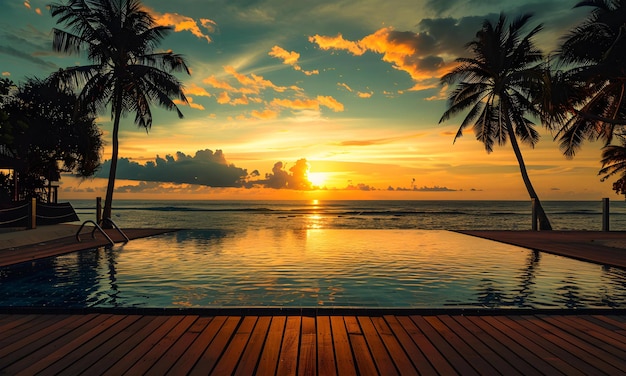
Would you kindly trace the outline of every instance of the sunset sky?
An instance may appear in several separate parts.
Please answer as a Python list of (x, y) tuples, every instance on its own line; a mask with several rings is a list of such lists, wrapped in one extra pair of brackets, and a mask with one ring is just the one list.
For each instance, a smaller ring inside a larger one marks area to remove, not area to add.
[[(561, 37), (588, 14), (589, 9), (571, 9), (577, 0), (506, 1), (484, 0), (329, 0), (307, 1), (265, 0), (144, 0), (144, 5), (160, 24), (176, 28), (160, 46), (186, 56), (193, 75), (180, 77), (191, 105), (180, 107), (185, 116), (183, 120), (168, 112), (155, 109), (152, 129), (147, 133), (133, 125), (133, 116), (123, 119), (120, 137), (120, 157), (116, 198), (185, 199), (439, 199), (470, 200), (497, 199), (528, 199), (510, 144), (488, 155), (471, 132), (452, 144), (462, 117), (438, 124), (445, 107), (445, 91), (438, 82), (459, 56), (469, 56), (464, 47), (473, 37), (485, 18), (495, 19), (501, 11), (512, 17), (525, 12), (535, 13), (530, 25), (545, 24), (536, 41), (545, 52), (554, 52)], [(43, 0), (0, 0), (0, 74), (18, 83), (29, 77), (44, 77), (57, 69), (88, 62), (81, 57), (56, 55), (52, 50), (52, 28), (56, 25)], [(600, 183), (598, 175), (601, 144), (586, 143), (574, 160), (565, 160), (549, 133), (545, 132), (536, 149), (523, 149), (533, 184), (542, 200), (599, 200), (603, 197), (619, 198), (612, 191), (610, 182)], [(82, 182), (69, 176), (62, 177), (60, 199), (103, 197), (109, 165), (105, 163), (100, 177)], [(110, 112), (98, 118), (107, 144), (102, 159), (110, 158)]]

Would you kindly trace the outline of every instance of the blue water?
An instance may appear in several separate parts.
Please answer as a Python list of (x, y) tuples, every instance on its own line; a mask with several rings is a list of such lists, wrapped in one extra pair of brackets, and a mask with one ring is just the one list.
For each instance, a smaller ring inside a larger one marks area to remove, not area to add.
[[(417, 308), (550, 308), (565, 309), (626, 307), (626, 271), (578, 261), (442, 230), (312, 228), (316, 224), (325, 224), (325, 220), (316, 221), (309, 212), (298, 215), (309, 219), (297, 222), (312, 227), (305, 229), (277, 225), (282, 216), (287, 222), (294, 210), (276, 212), (276, 207), (267, 216), (261, 215), (268, 223), (262, 225), (259, 219), (224, 229), (194, 229), (134, 240), (125, 245), (71, 254), (0, 269), (0, 306), (57, 307), (132, 307), (149, 308), (226, 307), (392, 307)], [(337, 208), (343, 215), (358, 217), (359, 213), (347, 214), (345, 207)], [(211, 216), (213, 212), (204, 210), (202, 215)]]

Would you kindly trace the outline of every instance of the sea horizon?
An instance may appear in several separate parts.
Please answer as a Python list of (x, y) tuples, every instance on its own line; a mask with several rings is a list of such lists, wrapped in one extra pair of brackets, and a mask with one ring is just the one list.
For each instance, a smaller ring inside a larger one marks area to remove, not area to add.
[[(480, 229), (531, 230), (532, 205), (530, 200), (182, 200), (160, 199), (140, 200), (120, 199), (113, 202), (113, 219), (120, 227), (195, 228), (218, 228), (226, 230), (240, 230), (244, 228), (331, 229), (421, 229), (476, 230)], [(602, 230), (602, 201), (573, 201), (569, 200), (555, 201), (541, 201), (544, 208), (555, 230)], [(609, 209), (611, 230), (626, 230), (626, 203), (611, 199)], [(95, 218), (96, 200), (68, 200), (74, 207), (81, 221)]]

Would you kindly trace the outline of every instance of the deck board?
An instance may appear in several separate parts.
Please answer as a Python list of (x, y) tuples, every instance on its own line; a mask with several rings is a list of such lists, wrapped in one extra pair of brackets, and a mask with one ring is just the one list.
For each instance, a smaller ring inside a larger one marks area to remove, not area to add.
[[(486, 315), (362, 315), (212, 316), (179, 314), (175, 315), (122, 315), (101, 313), (52, 315), (13, 314), (3, 314), (0, 335), (4, 345), (0, 350), (0, 374), (162, 374), (184, 375), (193, 374), (320, 375), (459, 374), (482, 374), (531, 375), (622, 374), (626, 372), (626, 342), (623, 335), (615, 333), (624, 327), (625, 315), (561, 315), (557, 314), (492, 316)], [(21, 328), (28, 329), (32, 324), (42, 330), (30, 331), (27, 337), (3, 335)]]

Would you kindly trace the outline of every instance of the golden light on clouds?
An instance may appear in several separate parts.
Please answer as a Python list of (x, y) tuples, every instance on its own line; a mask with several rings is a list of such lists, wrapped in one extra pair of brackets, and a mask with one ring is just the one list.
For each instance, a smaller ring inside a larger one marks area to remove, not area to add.
[(307, 75), (315, 75), (320, 74), (318, 70), (307, 71), (302, 69), (298, 62), (300, 54), (294, 51), (290, 52), (284, 49), (277, 45), (276, 44), (268, 54), (268, 55), (282, 60), (284, 64), (292, 66), (296, 71), (300, 71)]
[[(399, 32), (390, 27), (384, 27), (358, 41), (346, 40), (342, 34), (331, 36), (314, 35), (309, 37), (309, 42), (316, 44), (321, 50), (345, 50), (356, 56), (360, 56), (369, 51), (382, 55), (382, 60), (391, 64), (393, 68), (407, 73), (416, 84), (409, 90), (414, 91), (434, 88), (438, 86), (439, 78), (452, 69), (457, 64), (453, 62), (447, 62), (441, 57), (432, 52), (431, 42), (428, 35), (411, 32)], [(351, 90), (346, 84), (346, 89)]]
[(148, 8), (144, 8), (154, 19), (157, 24), (161, 26), (168, 26), (173, 27), (174, 31), (177, 32), (187, 31), (189, 32), (198, 38), (203, 39), (209, 43), (213, 42), (210, 36), (202, 31), (201, 27), (210, 32), (214, 32), (217, 25), (213, 20), (203, 18), (199, 19), (200, 26), (197, 21), (191, 17), (175, 13), (158, 13)]

